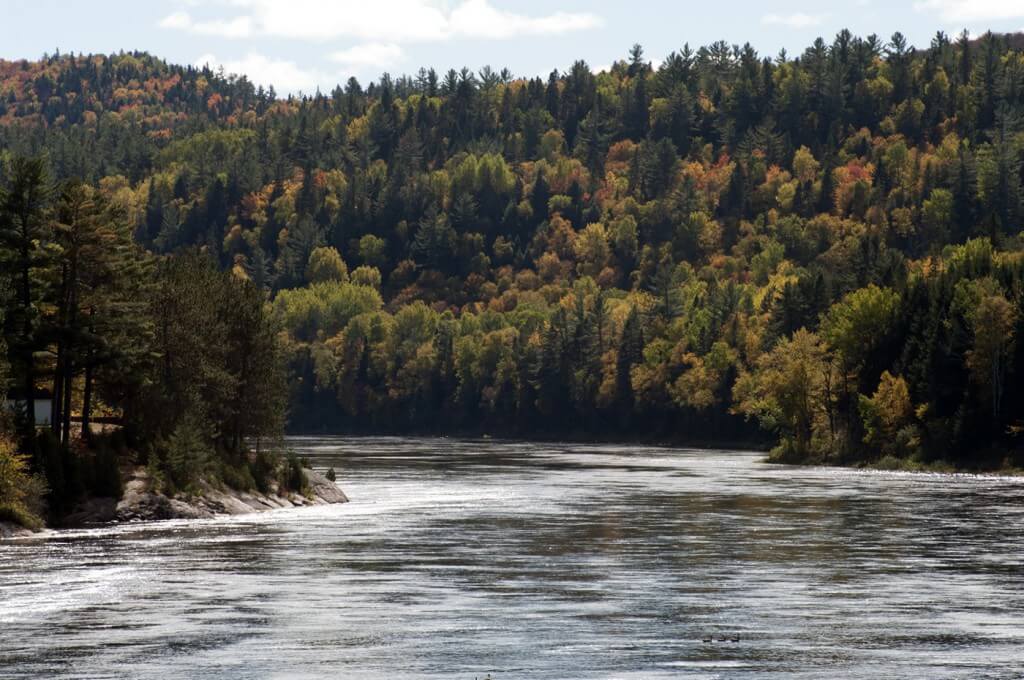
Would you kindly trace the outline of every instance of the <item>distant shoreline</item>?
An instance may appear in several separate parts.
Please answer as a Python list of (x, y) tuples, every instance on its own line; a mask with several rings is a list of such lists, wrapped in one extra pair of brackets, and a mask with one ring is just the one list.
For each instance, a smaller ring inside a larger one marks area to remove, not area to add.
[(477, 430), (392, 432), (368, 431), (332, 431), (303, 429), (288, 432), (286, 436), (305, 437), (323, 436), (360, 438), (395, 437), (505, 441), (519, 441), (554, 444), (595, 444), (630, 445), (684, 449), (705, 449), (717, 451), (742, 450), (765, 454), (764, 462), (781, 466), (829, 467), (838, 469), (883, 472), (901, 472), (927, 474), (968, 474), (1007, 477), (1024, 476), (1024, 470), (1005, 466), (957, 467), (945, 461), (919, 462), (907, 459), (882, 458), (876, 461), (853, 461), (781, 460), (771, 457), (771, 442), (765, 440), (719, 439), (712, 441), (684, 437), (640, 436), (627, 436), (597, 435), (577, 432), (560, 434), (548, 432), (522, 433), (490, 433)]
[(696, 448), (718, 450), (733, 450), (738, 449), (768, 453), (771, 443), (766, 439), (737, 439), (719, 438), (712, 440), (679, 436), (652, 435), (648, 436), (632, 435), (593, 434), (579, 431), (565, 432), (542, 431), (526, 432), (491, 431), (476, 429), (441, 431), (430, 430), (394, 431), (376, 431), (368, 430), (352, 431), (302, 428), (286, 432), (286, 436), (331, 436), (361, 438), (384, 437), (408, 437), (474, 439), (501, 441), (520, 441), (553, 443), (638, 445), (680, 448)]

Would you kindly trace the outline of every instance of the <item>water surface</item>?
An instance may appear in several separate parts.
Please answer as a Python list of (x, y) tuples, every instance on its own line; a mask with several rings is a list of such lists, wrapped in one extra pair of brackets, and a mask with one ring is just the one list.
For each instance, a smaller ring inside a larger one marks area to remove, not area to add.
[(755, 453), (434, 439), (295, 438), (291, 443), (318, 468), (333, 466), (352, 503), (205, 521), (176, 521), (61, 532), (0, 545), (0, 678), (484, 678), (782, 678), (1020, 678), (1024, 671), (1024, 480), (769, 466)]

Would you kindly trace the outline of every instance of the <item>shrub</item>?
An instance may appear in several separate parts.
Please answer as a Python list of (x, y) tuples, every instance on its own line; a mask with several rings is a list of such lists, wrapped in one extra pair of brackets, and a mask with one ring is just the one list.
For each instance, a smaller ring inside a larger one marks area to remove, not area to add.
[(308, 480), (302, 465), (298, 457), (293, 453), (289, 453), (286, 458), (281, 468), (279, 476), (279, 488), (281, 492), (289, 491), (297, 493), (305, 493), (308, 489)]
[(169, 488), (160, 461), (159, 457), (155, 452), (148, 456), (148, 460), (146, 468), (149, 490), (155, 493), (161, 493)]
[(259, 451), (253, 458), (249, 465), (250, 471), (257, 490), (263, 493), (267, 493), (271, 490), (270, 485), (275, 478), (277, 466), (277, 459), (275, 455), (267, 451)]
[(170, 480), (178, 490), (184, 490), (195, 484), (206, 471), (213, 457), (205, 434), (202, 419), (193, 413), (187, 413), (176, 426), (164, 444), (164, 468)]
[(12, 444), (7, 439), (0, 439), (0, 521), (9, 521), (34, 530), (42, 528), (43, 500), (46, 490), (45, 484), (42, 479), (29, 473), (27, 458), (17, 454)]
[(258, 487), (252, 473), (251, 466), (246, 464), (240, 465), (233, 465), (227, 462), (223, 462), (220, 467), (219, 473), (219, 477), (225, 485), (233, 489), (244, 491), (250, 491)]
[(905, 469), (904, 462), (892, 454), (886, 454), (879, 459), (874, 465), (877, 469), (887, 471), (896, 471)]
[(104, 438), (100, 438), (96, 442), (95, 448), (81, 464), (83, 480), (87, 489), (93, 496), (120, 498), (123, 492), (123, 485), (120, 470), (118, 451), (114, 448), (113, 443)]
[(60, 516), (69, 511), (76, 501), (84, 492), (82, 462), (65, 447), (50, 430), (45, 430), (38, 433), (36, 440), (36, 454), (48, 491), (49, 509), (53, 515)]

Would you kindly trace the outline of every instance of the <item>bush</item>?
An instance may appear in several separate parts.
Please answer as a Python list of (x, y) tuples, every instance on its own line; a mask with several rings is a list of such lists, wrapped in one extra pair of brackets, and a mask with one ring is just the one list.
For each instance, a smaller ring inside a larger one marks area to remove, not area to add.
[(155, 452), (148, 456), (148, 460), (146, 468), (149, 490), (155, 493), (161, 493), (168, 489), (168, 484), (158, 456)]
[(808, 455), (797, 450), (790, 439), (783, 438), (779, 445), (772, 449), (769, 454), (768, 461), (772, 463), (785, 464), (804, 464), (808, 463)]
[(887, 471), (897, 471), (906, 469), (905, 462), (891, 454), (886, 454), (879, 459), (875, 464), (874, 467), (880, 470)]
[(112, 446), (112, 442), (105, 439), (97, 439), (95, 450), (81, 464), (85, 486), (93, 496), (120, 498), (123, 492), (123, 488), (118, 451)]
[(277, 457), (273, 454), (267, 451), (259, 451), (248, 465), (257, 490), (262, 493), (268, 493), (271, 489), (271, 483), (276, 477), (276, 472), (278, 465)]
[(36, 531), (43, 526), (42, 515), (44, 511), (43, 499), (46, 493), (45, 483), (40, 477), (32, 475), (28, 472), (28, 462), (25, 456), (17, 454), (12, 443), (5, 439), (0, 439), (0, 521), (9, 521)]
[(225, 462), (220, 465), (219, 477), (225, 485), (233, 489), (244, 491), (250, 491), (258, 487), (249, 464), (238, 466)]
[(51, 431), (45, 430), (38, 433), (36, 440), (36, 453), (38, 465), (45, 479), (49, 509), (53, 515), (58, 517), (69, 511), (84, 492), (83, 474), (81, 461), (64, 446)]
[(293, 453), (289, 453), (286, 458), (284, 464), (281, 468), (279, 478), (279, 491), (284, 492), (289, 491), (302, 494), (308, 490), (308, 481), (300, 459)]
[(194, 485), (207, 470), (214, 456), (205, 437), (202, 420), (195, 414), (187, 413), (176, 426), (164, 445), (164, 468), (169, 479), (178, 490), (184, 490)]
[(29, 512), (25, 508), (17, 506), (5, 504), (0, 504), (0, 521), (12, 523), (34, 531), (42, 529), (44, 525), (39, 516)]

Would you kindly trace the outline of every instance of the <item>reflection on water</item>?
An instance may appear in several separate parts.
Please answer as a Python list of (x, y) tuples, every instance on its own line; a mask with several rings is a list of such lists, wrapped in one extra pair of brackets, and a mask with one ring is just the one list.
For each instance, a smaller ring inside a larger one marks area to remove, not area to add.
[(1024, 480), (774, 467), (750, 453), (452, 440), (299, 438), (292, 443), (318, 467), (334, 466), (352, 503), (206, 521), (179, 521), (64, 532), (0, 545), (0, 678), (78, 677), (255, 678), (475, 678), (763, 678), (1018, 678), (1024, 671)]

